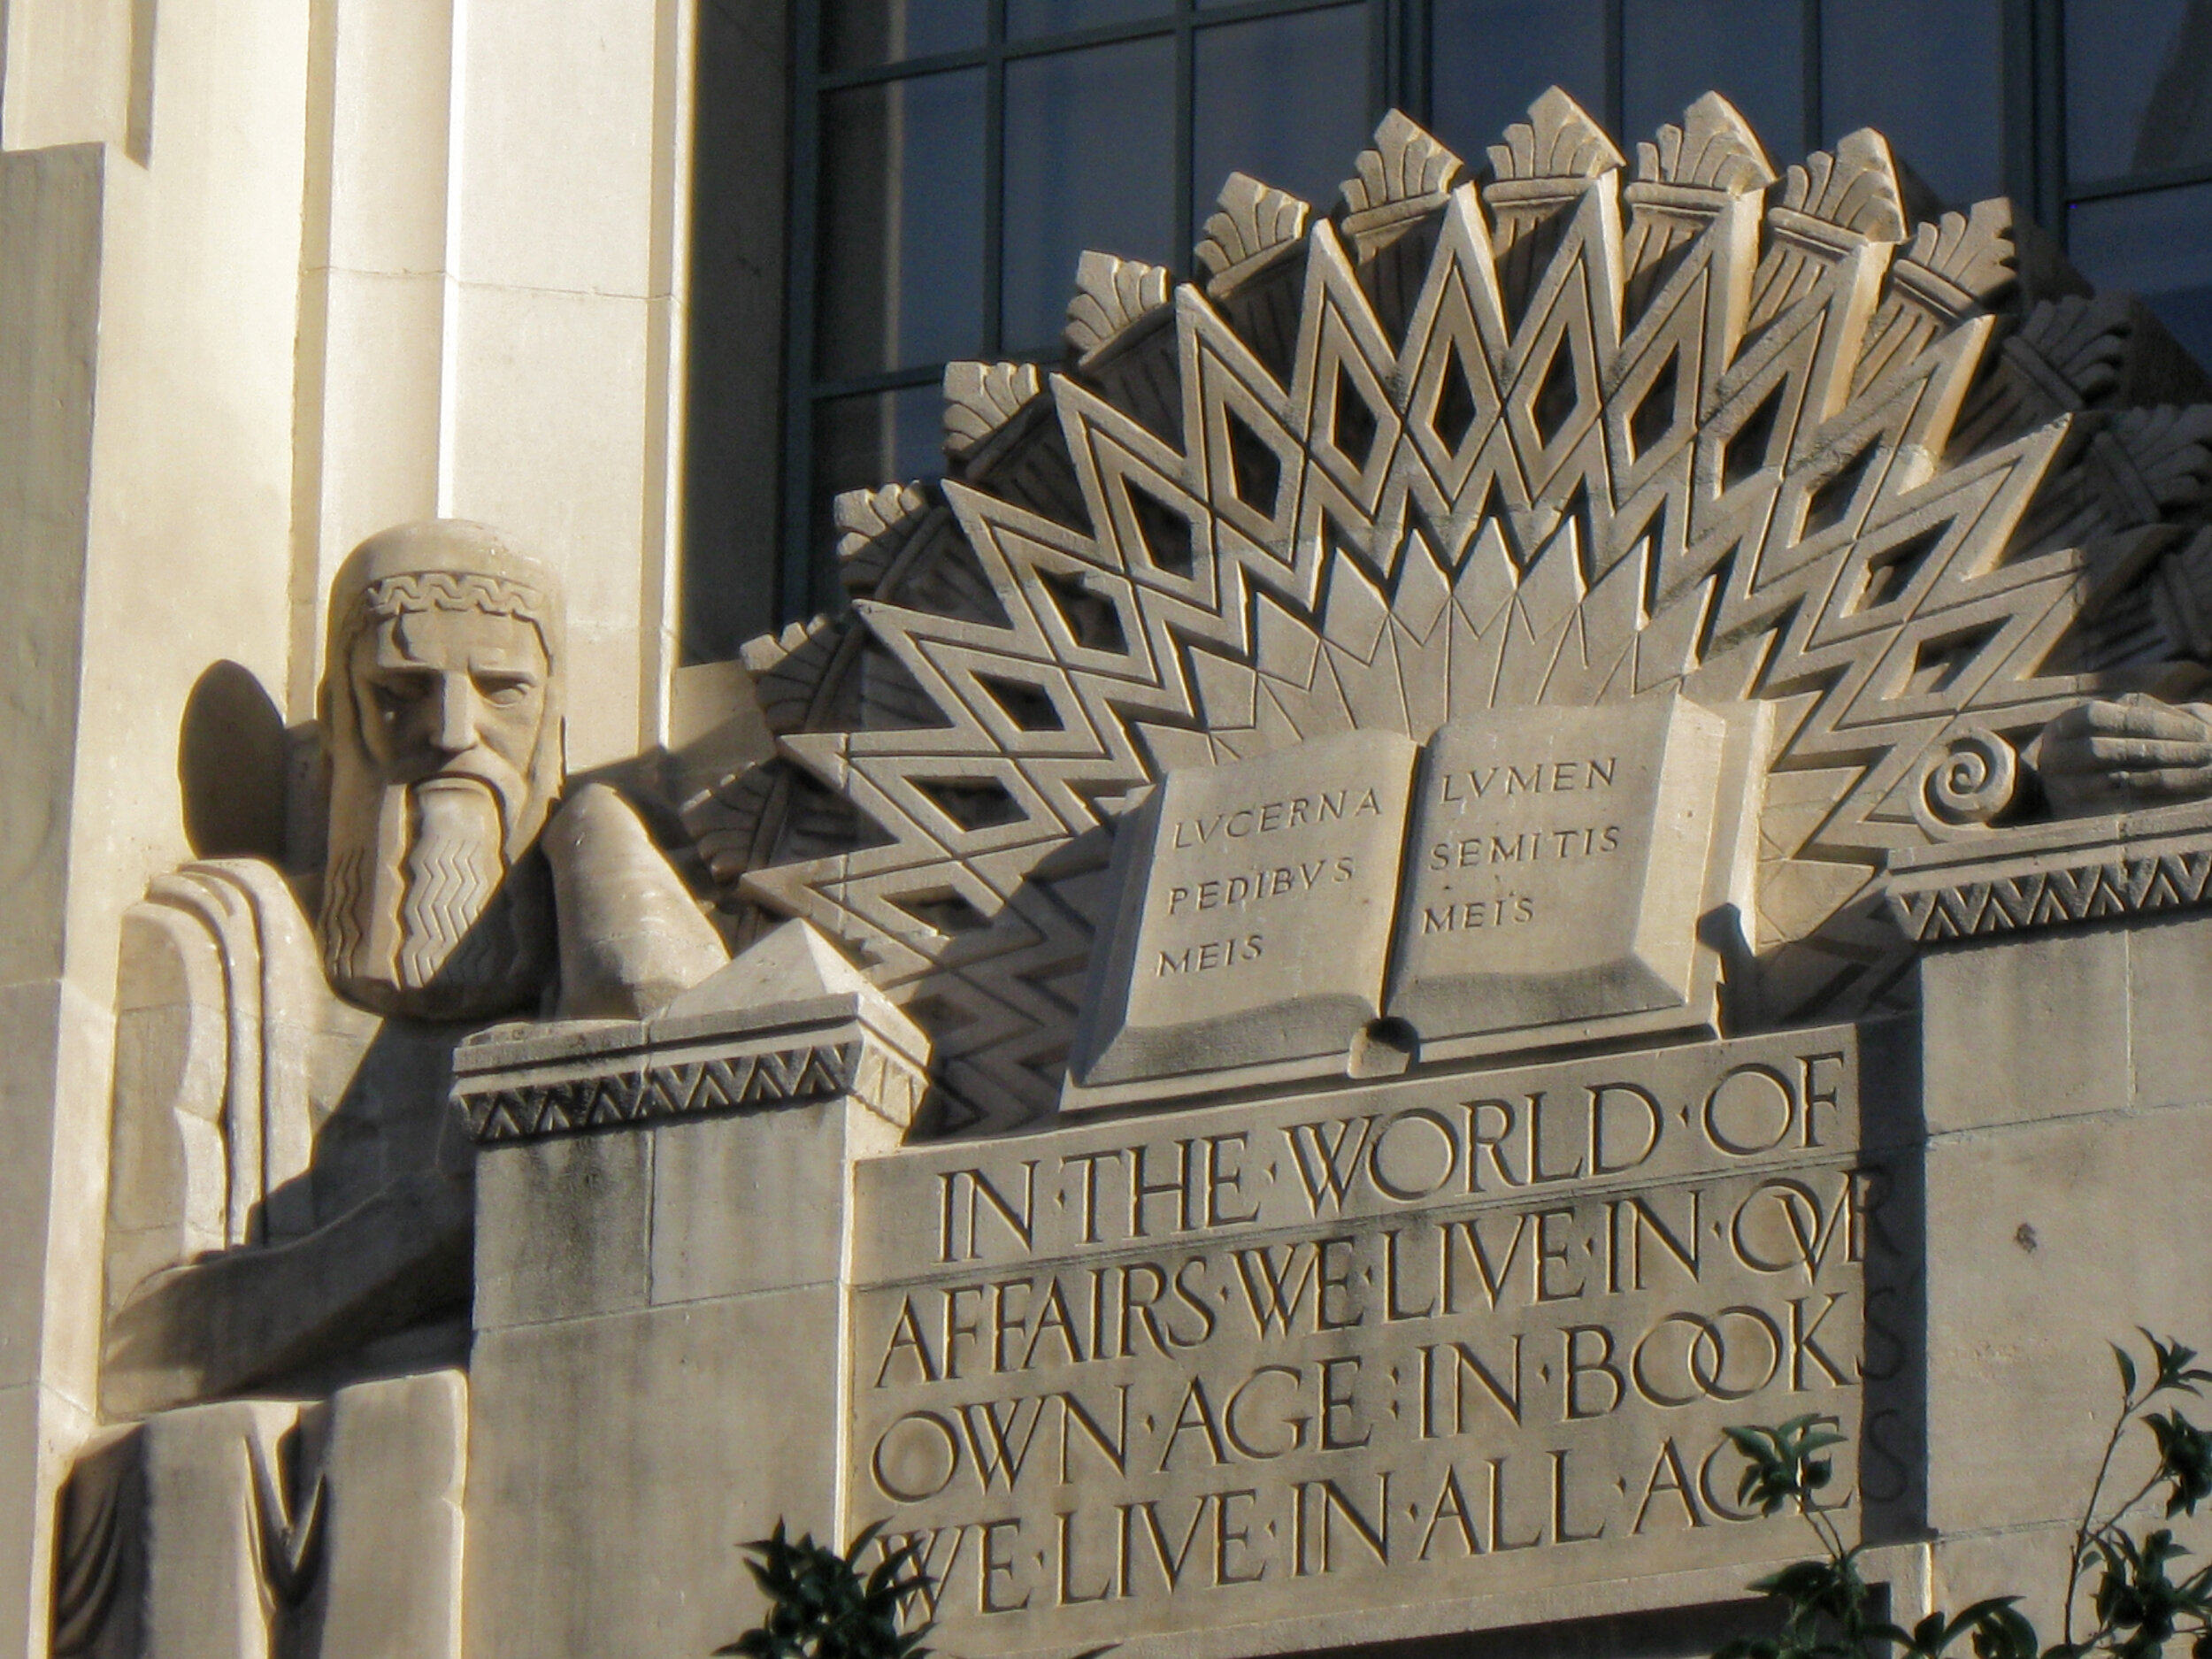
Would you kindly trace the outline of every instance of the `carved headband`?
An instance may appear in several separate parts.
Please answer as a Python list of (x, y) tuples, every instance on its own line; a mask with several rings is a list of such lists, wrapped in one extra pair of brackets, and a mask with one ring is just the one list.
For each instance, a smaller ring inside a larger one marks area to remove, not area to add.
[(402, 614), (437, 610), (451, 611), (476, 611), (493, 615), (516, 617), (534, 626), (544, 639), (550, 618), (544, 594), (538, 589), (481, 572), (433, 572), (396, 574), (373, 581), (357, 592), (349, 606), (341, 637), (350, 638), (371, 619), (384, 620)]

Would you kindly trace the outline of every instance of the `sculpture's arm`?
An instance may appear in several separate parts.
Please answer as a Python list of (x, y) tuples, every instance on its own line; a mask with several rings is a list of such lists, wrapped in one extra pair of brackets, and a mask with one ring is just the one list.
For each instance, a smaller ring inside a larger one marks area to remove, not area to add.
[(2212, 795), (2212, 707), (2200, 704), (2171, 704), (2137, 693), (2118, 698), (2084, 703), (2048, 723), (2034, 745), (2033, 761), (2053, 809), (2062, 815), (2085, 815), (2166, 804)]
[(174, 905), (150, 901), (133, 906), (124, 918), (119, 978), (105, 1271), (109, 1304), (119, 1302), (152, 1272), (229, 1244), (229, 1163), (223, 1133), (229, 1059), (223, 967), (217, 941), (200, 918)]
[(162, 1271), (149, 1280), (109, 1319), (102, 1404), (116, 1415), (137, 1415), (223, 1395), (349, 1351), (446, 1307), (465, 1304), (472, 1284), (472, 1197), (465, 1176), (426, 1171), (395, 1182), (348, 1214), (303, 1238), (270, 1248), (249, 1248)]
[(650, 1014), (726, 964), (727, 950), (664, 856), (653, 846), (635, 810), (612, 787), (591, 783), (574, 792), (549, 824), (541, 842), (553, 875), (559, 930), (561, 981), (557, 1017), (640, 1018)]

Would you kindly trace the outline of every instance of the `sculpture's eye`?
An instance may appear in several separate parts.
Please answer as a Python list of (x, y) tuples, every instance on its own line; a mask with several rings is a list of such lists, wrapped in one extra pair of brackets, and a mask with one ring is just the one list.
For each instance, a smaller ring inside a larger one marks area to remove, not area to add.
[(398, 672), (380, 675), (374, 682), (377, 699), (380, 708), (388, 714), (396, 714), (426, 701), (434, 688), (434, 677), (427, 674)]
[(522, 702), (532, 689), (532, 682), (528, 676), (480, 672), (472, 677), (478, 694), (488, 703), (495, 707), (511, 707)]

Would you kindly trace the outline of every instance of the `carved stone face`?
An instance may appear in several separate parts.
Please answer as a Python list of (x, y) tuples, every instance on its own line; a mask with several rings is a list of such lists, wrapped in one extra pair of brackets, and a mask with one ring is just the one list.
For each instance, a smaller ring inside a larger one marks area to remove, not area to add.
[(379, 1011), (435, 1019), (480, 1018), (526, 1007), (541, 989), (551, 955), (551, 917), (543, 870), (532, 847), (561, 786), (558, 595), (551, 572), (480, 526), (437, 520), (384, 533), (357, 549), (334, 588), (324, 714), (332, 764), (332, 813), (321, 930), (328, 977), (342, 995)]
[(476, 777), (495, 786), (510, 812), (519, 807), (543, 721), (549, 664), (535, 626), (518, 617), (429, 610), (401, 613), (380, 622), (356, 641), (349, 664), (365, 744), (389, 785), (411, 785), (434, 776)]

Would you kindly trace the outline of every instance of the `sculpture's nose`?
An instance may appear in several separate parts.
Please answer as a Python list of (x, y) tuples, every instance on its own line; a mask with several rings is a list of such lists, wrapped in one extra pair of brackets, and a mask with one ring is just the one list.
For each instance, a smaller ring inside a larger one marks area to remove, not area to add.
[(434, 746), (443, 754), (457, 755), (474, 747), (477, 741), (477, 718), (476, 694), (469, 676), (462, 672), (440, 675)]

